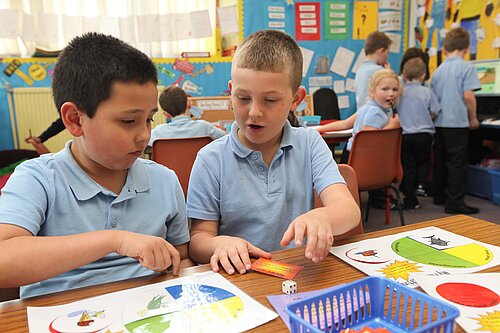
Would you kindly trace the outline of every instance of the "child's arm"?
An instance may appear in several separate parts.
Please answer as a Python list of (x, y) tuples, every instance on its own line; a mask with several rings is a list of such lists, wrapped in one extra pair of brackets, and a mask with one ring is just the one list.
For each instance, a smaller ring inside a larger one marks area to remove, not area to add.
[(326, 132), (333, 131), (337, 131), (349, 129), (353, 128), (357, 115), (357, 112), (352, 115), (344, 120), (335, 121), (327, 124), (315, 127), (316, 130), (321, 133)]
[(218, 221), (211, 221), (192, 219), (191, 224), (191, 239), (189, 249), (190, 256), (195, 262), (202, 263), (210, 263), (211, 268), (216, 273), (219, 269), (219, 262), (228, 274), (232, 274), (236, 271), (243, 274), (251, 268), (250, 254), (253, 257), (260, 257), (271, 258), (271, 254), (256, 247), (243, 239), (236, 237), (218, 235)]
[[(0, 254), (0, 283), (0, 287), (11, 287), (25, 285), (45, 280), (97, 260), (108, 254), (116, 252), (121, 255), (137, 259), (142, 266), (155, 271), (162, 272), (172, 265), (174, 275), (178, 274), (180, 263), (180, 255), (178, 250), (163, 238), (118, 230), (102, 230), (66, 236), (34, 236), (24, 228), (9, 224), (0, 224)], [(183, 253), (183, 257), (187, 257), (187, 253)]]
[(477, 107), (476, 98), (474, 92), (471, 90), (468, 90), (464, 91), (464, 101), (466, 105), (468, 113), (470, 126), (469, 124), (469, 129), (476, 129), (479, 127), (479, 123), (477, 117)]
[(282, 246), (288, 246), (293, 239), (298, 247), (303, 243), (304, 238), (307, 238), (307, 243), (305, 251), (305, 256), (315, 262), (323, 260), (328, 254), (334, 240), (334, 236), (344, 233), (354, 228), (360, 222), (360, 211), (358, 206), (351, 195), (346, 185), (338, 183), (328, 186), (319, 194), (324, 207), (314, 209), (296, 218), (290, 225), (283, 236), (281, 243)]

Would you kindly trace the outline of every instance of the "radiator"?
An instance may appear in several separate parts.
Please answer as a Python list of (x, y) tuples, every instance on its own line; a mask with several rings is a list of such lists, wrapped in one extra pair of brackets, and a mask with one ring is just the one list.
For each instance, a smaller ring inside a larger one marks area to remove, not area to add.
[[(14, 139), (15, 148), (22, 149), (34, 149), (31, 145), (23, 140), (30, 135), (30, 130), (33, 136), (38, 136), (50, 126), (59, 116), (53, 101), (52, 93), (50, 88), (15, 88), (10, 92), (9, 101), (9, 108)], [(63, 131), (48, 140), (44, 143), (51, 152), (56, 152), (62, 149), (67, 141), (72, 138), (68, 131)]]

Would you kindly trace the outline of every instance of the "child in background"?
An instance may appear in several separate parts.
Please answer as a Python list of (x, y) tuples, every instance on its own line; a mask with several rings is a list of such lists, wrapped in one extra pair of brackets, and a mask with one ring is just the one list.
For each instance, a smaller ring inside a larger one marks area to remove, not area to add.
[(477, 73), (473, 65), (465, 61), (463, 57), (467, 54), (469, 45), (469, 34), (464, 28), (460, 27), (451, 30), (447, 33), (443, 41), (443, 46), (446, 58), (434, 73), (431, 82), (431, 87), (442, 107), (442, 112), (435, 118), (435, 157), (433, 178), (434, 204), (439, 205), (445, 205), (445, 212), (451, 214), (471, 214), (478, 213), (479, 209), (467, 205), (464, 200), (465, 196), (468, 165), (468, 141), (469, 129), (477, 129), (479, 125), (476, 113), (476, 99), (473, 91), (481, 89)]
[(406, 83), (398, 106), (398, 112), (403, 133), (401, 156), (402, 167), (404, 172), (400, 187), (405, 197), (404, 202), (404, 208), (407, 210), (419, 209), (419, 203), (416, 196), (417, 182), (419, 180), (424, 183), (418, 184), (423, 189), (428, 189), (429, 185), (427, 180), (430, 174), (431, 160), (431, 148), (433, 139), (434, 129), (433, 119), (440, 111), (441, 107), (436, 97), (430, 88), (421, 85), (426, 76), (426, 66), (424, 62), (421, 58), (412, 58), (406, 62), (403, 68), (403, 77)]
[(151, 161), (139, 159), (149, 140), (153, 115), (157, 112), (157, 73), (155, 65), (145, 54), (114, 37), (95, 33), (87, 33), (72, 40), (62, 52), (54, 69), (52, 86), (55, 103), (66, 127), (73, 137), (60, 152), (29, 160), (19, 165), (3, 189), (0, 201), (0, 288), (21, 286), (22, 298), (163, 272), (172, 265), (176, 275), (181, 265), (190, 263), (187, 252), (189, 236), (183, 192), (174, 172)]
[(204, 120), (193, 120), (190, 115), (188, 98), (184, 91), (179, 86), (167, 86), (162, 92), (159, 98), (159, 104), (164, 111), (164, 115), (168, 118), (172, 118), (172, 122), (165, 124), (161, 124), (153, 128), (150, 139), (149, 146), (152, 146), (153, 142), (158, 139), (169, 138), (184, 138), (200, 136), (208, 136), (215, 140), (227, 134), (222, 130), (217, 128)]
[(393, 113), (393, 106), (397, 103), (400, 90), (400, 82), (397, 75), (391, 69), (384, 69), (374, 73), (370, 78), (369, 85), (369, 94), (370, 98), (367, 102), (357, 113), (358, 115), (353, 127), (353, 135), (349, 140), (347, 144), (347, 154), (349, 154), (351, 149), (353, 140), (355, 140), (355, 135), (362, 130), (375, 130), (395, 128), (400, 126), (398, 115)]
[[(349, 231), (359, 223), (360, 213), (341, 176), (328, 147), (316, 130), (292, 127), (287, 119), (290, 110), (295, 110), (307, 94), (300, 85), (302, 78), (302, 54), (296, 42), (288, 35), (280, 31), (266, 30), (251, 34), (239, 45), (233, 58), (231, 78), (229, 84), (236, 121), (229, 135), (206, 146), (199, 152), (191, 173), (187, 200), (188, 216), (192, 219), (191, 230), (190, 255), (193, 260), (202, 263), (210, 263), (213, 270), (219, 271), (219, 263), (228, 274), (236, 272), (243, 274), (251, 268), (249, 256), (271, 258), (270, 252), (288, 246), (293, 240), (298, 247), (307, 239), (304, 256), (316, 263), (326, 257), (336, 235)], [(314, 190), (319, 194), (324, 207), (314, 209)]]

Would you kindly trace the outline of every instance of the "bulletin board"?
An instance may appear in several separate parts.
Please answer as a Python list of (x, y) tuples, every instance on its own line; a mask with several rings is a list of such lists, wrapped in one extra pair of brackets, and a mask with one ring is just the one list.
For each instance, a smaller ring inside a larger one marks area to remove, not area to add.
[(309, 94), (322, 87), (330, 87), (337, 93), (342, 120), (346, 118), (355, 112), (354, 78), (359, 65), (364, 58), (364, 42), (367, 35), (371, 32), (377, 30), (385, 32), (393, 41), (389, 55), (388, 60), (394, 70), (398, 72), (401, 59), (407, 44), (409, 0), (354, 1), (350, 0), (304, 0), (300, 1), (286, 0), (261, 0), (257, 6), (253, 0), (243, 0), (243, 33), (245, 37), (255, 31), (266, 29), (274, 29), (281, 30), (293, 36), (301, 48), (304, 56), (303, 84)]

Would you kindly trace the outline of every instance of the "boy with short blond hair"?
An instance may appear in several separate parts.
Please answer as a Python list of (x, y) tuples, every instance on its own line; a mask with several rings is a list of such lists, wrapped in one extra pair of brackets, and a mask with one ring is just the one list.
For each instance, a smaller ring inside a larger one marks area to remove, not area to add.
[[(295, 245), (301, 245), (307, 236), (305, 256), (314, 262), (322, 260), (327, 256), (335, 235), (346, 232), (358, 225), (360, 213), (342, 178), (326, 144), (316, 130), (304, 128), (294, 128), (286, 121), (290, 110), (294, 111), (305, 97), (305, 89), (301, 87), (302, 55), (299, 47), (291, 37), (280, 31), (266, 30), (249, 35), (239, 46), (233, 58), (231, 78), (229, 84), (236, 121), (229, 135), (204, 147), (199, 153), (192, 170), (187, 198), (188, 214), (192, 221), (190, 251), (192, 260), (202, 263), (210, 263), (213, 270), (218, 271), (220, 264), (229, 275), (239, 271), (241, 275), (251, 268), (250, 256), (271, 258), (269, 251), (278, 250), (294, 241)], [(318, 193), (325, 207), (314, 209), (314, 190)]]
[(72, 40), (62, 52), (55, 67), (52, 86), (55, 104), (67, 129), (73, 137), (60, 152), (29, 160), (19, 165), (3, 189), (0, 201), (0, 288), (21, 286), (21, 297), (28, 297), (164, 272), (172, 265), (174, 274), (178, 274), (180, 266), (190, 264), (187, 253), (189, 236), (183, 192), (174, 172), (154, 162), (140, 159), (149, 140), (152, 119), (157, 110), (157, 74), (155, 65), (145, 54), (114, 37), (96, 33), (87, 33)]
[(445, 212), (451, 214), (471, 214), (478, 213), (479, 209), (467, 205), (464, 200), (465, 196), (468, 165), (468, 137), (470, 129), (477, 129), (479, 125), (476, 112), (476, 100), (474, 91), (481, 89), (477, 73), (473, 65), (463, 59), (467, 53), (469, 45), (469, 34), (464, 28), (460, 27), (449, 31), (444, 38), (443, 47), (446, 58), (436, 70), (433, 75), (431, 82), (431, 87), (442, 107), (442, 112), (435, 118), (435, 158), (433, 178), (434, 204), (439, 205), (445, 205)]
[(152, 146), (154, 141), (158, 139), (181, 138), (185, 138), (201, 136), (208, 136), (214, 140), (219, 138), (227, 134), (222, 130), (217, 128), (204, 120), (194, 120), (191, 118), (190, 107), (188, 97), (182, 88), (172, 85), (165, 88), (161, 93), (159, 99), (159, 103), (163, 111), (164, 116), (171, 119), (170, 123), (157, 125), (152, 131), (149, 145)]

